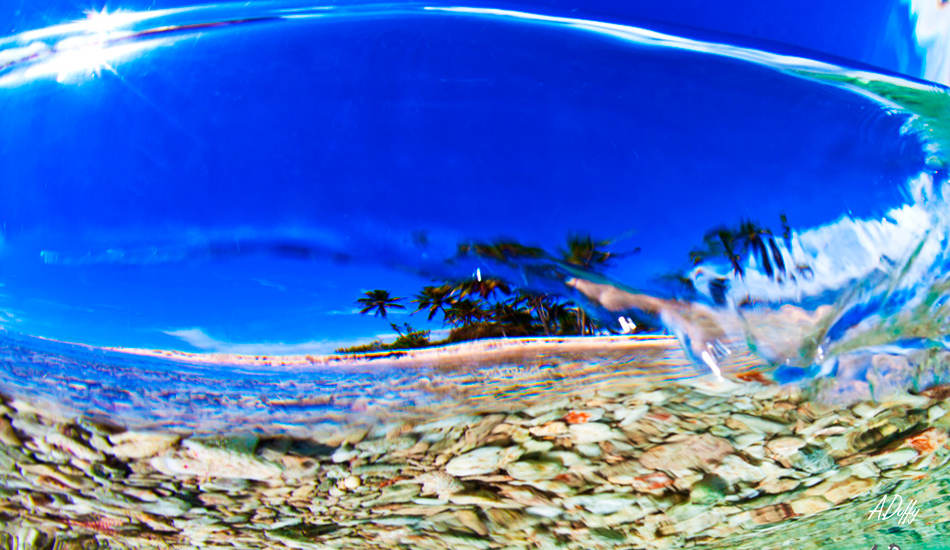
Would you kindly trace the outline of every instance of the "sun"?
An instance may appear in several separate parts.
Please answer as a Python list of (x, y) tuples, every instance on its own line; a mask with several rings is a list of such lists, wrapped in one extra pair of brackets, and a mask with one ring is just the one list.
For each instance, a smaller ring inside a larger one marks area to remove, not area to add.
[(103, 8), (85, 10), (79, 19), (41, 29), (21, 33), (17, 39), (26, 46), (18, 48), (8, 48), (2, 53), (15, 54), (10, 60), (17, 61), (4, 74), (0, 74), (0, 87), (16, 86), (40, 79), (52, 78), (62, 84), (80, 84), (108, 73), (120, 76), (116, 69), (123, 63), (141, 57), (150, 50), (182, 37), (156, 36), (141, 30), (143, 22), (191, 10), (193, 8), (182, 8), (140, 11), (114, 10)]
[(56, 80), (61, 83), (79, 83), (94, 77), (100, 77), (104, 71), (116, 72), (110, 61), (115, 59), (121, 48), (116, 47), (117, 42), (131, 34), (128, 30), (119, 30), (128, 20), (121, 11), (110, 12), (104, 7), (99, 11), (87, 9), (84, 13), (86, 18), (78, 23), (78, 33), (61, 40), (53, 47), (56, 54), (46, 69), (56, 75)]

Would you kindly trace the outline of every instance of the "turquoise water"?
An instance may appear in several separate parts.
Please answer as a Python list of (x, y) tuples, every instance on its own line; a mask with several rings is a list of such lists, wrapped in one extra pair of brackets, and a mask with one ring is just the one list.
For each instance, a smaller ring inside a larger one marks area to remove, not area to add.
[[(823, 547), (940, 548), (945, 497), (947, 346), (947, 159), (948, 89), (778, 45), (572, 14), (444, 5), (313, 7), (278, 4), (90, 14), (74, 23), (0, 39), (0, 133), (0, 394), (4, 395), (3, 518), (39, 546), (56, 539), (133, 547), (231, 544), (238, 547), (435, 547), (440, 536), (460, 547), (618, 547)], [(864, 519), (881, 497), (893, 494), (921, 502), (920, 520), (905, 526)], [(449, 476), (448, 488), (385, 504), (386, 476), (403, 481), (429, 475)], [(282, 489), (306, 492), (309, 512), (289, 500), (256, 516), (236, 505)], [(468, 453), (510, 445), (518, 457), (482, 468), (459, 467)], [(141, 455), (121, 450), (124, 431), (170, 437)], [(700, 463), (651, 467), (650, 455), (675, 448)], [(660, 489), (641, 489), (647, 469), (671, 482)], [(803, 444), (785, 456), (776, 450), (793, 438)], [(371, 292), (386, 290), (385, 315)]]

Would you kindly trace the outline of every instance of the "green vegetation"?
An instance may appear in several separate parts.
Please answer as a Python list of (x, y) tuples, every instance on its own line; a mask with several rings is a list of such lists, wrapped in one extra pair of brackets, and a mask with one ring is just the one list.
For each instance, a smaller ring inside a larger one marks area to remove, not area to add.
[[(703, 238), (704, 247), (695, 249), (690, 252), (690, 257), (695, 265), (716, 257), (723, 257), (729, 261), (735, 275), (742, 279), (745, 274), (742, 264), (743, 257), (754, 256), (767, 276), (780, 282), (786, 277), (790, 276), (781, 253), (771, 230), (750, 220), (742, 220), (737, 228), (730, 228), (721, 226), (708, 231)], [(781, 215), (783, 234), (786, 241), (790, 240), (790, 231), (786, 217)]]
[[(416, 307), (409, 315), (424, 314), (429, 322), (441, 315), (442, 326), (450, 329), (446, 339), (433, 341), (429, 331), (417, 330), (407, 323), (400, 326), (389, 323), (399, 337), (390, 345), (379, 340), (363, 345), (338, 349), (337, 353), (357, 353), (417, 348), (484, 338), (537, 336), (566, 336), (594, 334), (604, 329), (578, 304), (555, 295), (523, 289), (514, 289), (502, 278), (482, 277), (479, 271), (476, 277), (459, 280), (445, 280), (425, 286), (407, 302)], [(606, 240), (596, 241), (588, 235), (571, 234), (557, 255), (552, 255), (539, 248), (526, 246), (513, 241), (500, 241), (493, 243), (466, 243), (458, 246), (459, 257), (476, 256), (517, 268), (538, 259), (538, 265), (528, 267), (543, 272), (550, 270), (552, 278), (564, 275), (553, 267), (558, 264), (568, 271), (576, 268), (580, 272), (599, 273), (618, 258), (639, 252), (639, 248), (621, 253), (605, 250), (614, 242)], [(807, 266), (788, 267), (771, 229), (745, 219), (735, 228), (717, 227), (703, 235), (703, 246), (689, 252), (694, 265), (716, 258), (724, 258), (731, 264), (735, 276), (741, 278), (745, 275), (743, 260), (751, 255), (768, 277), (779, 282), (796, 279), (796, 275), (809, 275)], [(386, 317), (391, 310), (406, 309), (405, 298), (393, 297), (388, 290), (375, 289), (367, 292), (356, 302), (361, 306), (360, 313)], [(684, 272), (662, 277), (681, 289), (686, 299), (694, 299), (697, 294), (692, 281)], [(711, 282), (709, 290), (715, 301), (720, 302), (728, 289), (728, 279), (720, 278)], [(782, 238), (789, 244), (792, 230), (782, 214)]]
[(365, 292), (365, 296), (357, 300), (357, 303), (363, 306), (359, 313), (364, 314), (373, 311), (375, 316), (387, 317), (387, 309), (405, 309), (405, 306), (398, 303), (401, 298), (392, 298), (387, 290), (373, 290)]
[(405, 322), (402, 327), (394, 323), (390, 323), (391, 328), (399, 335), (394, 342), (390, 344), (386, 344), (380, 340), (375, 340), (367, 344), (360, 345), (334, 350), (338, 353), (367, 353), (391, 350), (414, 349), (427, 347), (433, 345), (437, 345), (441, 342), (431, 342), (429, 338), (431, 331), (417, 330)]
[[(812, 270), (808, 265), (802, 264), (788, 266), (776, 240), (775, 233), (770, 229), (750, 220), (742, 220), (737, 227), (719, 226), (705, 233), (703, 237), (703, 246), (690, 251), (689, 255), (693, 264), (697, 265), (716, 258), (726, 259), (732, 268), (733, 275), (741, 279), (745, 276), (744, 259), (752, 257), (768, 278), (780, 284), (786, 281), (795, 281), (800, 277), (809, 280), (813, 275)], [(660, 278), (677, 289), (679, 295), (686, 299), (694, 299), (698, 293), (691, 279), (683, 273), (678, 272), (665, 275)], [(720, 304), (724, 302), (729, 283), (727, 278), (721, 277), (710, 281), (709, 292), (714, 301)], [(785, 215), (781, 213), (780, 218), (782, 231), (781, 238), (788, 248), (791, 243), (791, 228)]]
[[(425, 287), (410, 301), (418, 306), (411, 314), (426, 312), (430, 320), (441, 314), (443, 325), (451, 328), (445, 340), (430, 341), (430, 332), (417, 330), (407, 323), (401, 326), (390, 324), (399, 336), (391, 345), (376, 341), (366, 345), (337, 349), (341, 353), (351, 353), (416, 348), (483, 338), (532, 336), (546, 335), (551, 336), (591, 334), (599, 328), (584, 312), (583, 308), (570, 301), (563, 301), (555, 296), (525, 291), (512, 291), (506, 283), (498, 279), (484, 278), (480, 280), (467, 280)], [(396, 300), (388, 302), (386, 307), (393, 308), (402, 305)], [(364, 308), (367, 313), (375, 308)]]
[[(523, 290), (512, 290), (508, 283), (498, 278), (478, 277), (470, 279), (443, 281), (439, 284), (425, 286), (408, 302), (417, 306), (410, 314), (425, 313), (430, 321), (441, 314), (443, 326), (451, 328), (444, 340), (431, 341), (429, 331), (416, 330), (406, 322), (401, 327), (390, 323), (399, 336), (392, 344), (386, 344), (379, 340), (363, 345), (337, 349), (337, 353), (360, 353), (425, 347), (483, 338), (537, 336), (557, 336), (593, 334), (601, 328), (578, 304), (553, 295)], [(570, 235), (565, 249), (561, 250), (559, 261), (589, 271), (598, 271), (620, 255), (603, 250), (611, 241), (594, 241), (590, 236)], [(471, 254), (504, 263), (516, 259), (554, 259), (541, 249), (528, 247), (512, 242), (461, 244), (458, 252), (463, 256)], [(357, 302), (361, 307), (360, 313), (385, 317), (390, 310), (407, 308), (403, 304), (404, 298), (391, 297), (389, 291), (377, 289), (366, 292)]]

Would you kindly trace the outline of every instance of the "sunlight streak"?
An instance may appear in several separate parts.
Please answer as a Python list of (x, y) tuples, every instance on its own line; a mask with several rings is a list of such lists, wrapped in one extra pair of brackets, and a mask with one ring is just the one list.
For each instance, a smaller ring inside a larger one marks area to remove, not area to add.
[[(825, 62), (793, 55), (774, 53), (762, 50), (723, 43), (706, 42), (668, 34), (639, 27), (593, 20), (545, 15), (504, 9), (459, 6), (449, 7), (430, 6), (423, 9), (430, 11), (461, 13), (525, 21), (541, 21), (609, 36), (632, 43), (647, 46), (672, 48), (710, 54), (742, 60), (773, 68), (788, 73), (808, 77), (810, 73), (848, 76), (859, 79), (887, 82), (918, 90), (934, 90), (933, 86), (904, 78), (873, 73), (867, 71), (847, 68)], [(879, 96), (872, 96), (876, 101)]]
[(716, 377), (718, 381), (722, 381), (723, 379), (721, 371), (712, 356), (709, 352), (704, 350), (701, 354), (701, 357), (705, 364), (709, 367)]
[[(57, 82), (67, 84), (79, 84), (102, 75), (104, 71), (116, 73), (114, 66), (118, 61), (127, 60), (167, 42), (168, 38), (139, 41), (132, 41), (137, 33), (126, 28), (133, 23), (171, 13), (172, 9), (160, 12), (142, 13), (121, 11), (109, 12), (104, 7), (101, 11), (87, 10), (85, 20), (20, 34), (17, 38), (22, 42), (29, 42), (27, 46), (0, 51), (0, 63), (6, 62), (15, 68), (0, 78), (0, 86), (13, 86), (38, 79), (53, 77)], [(51, 45), (37, 41), (43, 38), (49, 38), (68, 35)], [(17, 62), (32, 61), (21, 68), (16, 67)]]
[(146, 11), (142, 12), (119, 10), (110, 13), (104, 8), (99, 12), (92, 10), (85, 11), (86, 18), (67, 23), (24, 32), (4, 39), (0, 39), (0, 45), (13, 42), (24, 43), (53, 38), (67, 34), (78, 33), (92, 33), (110, 31), (146, 21), (196, 10), (198, 7)]

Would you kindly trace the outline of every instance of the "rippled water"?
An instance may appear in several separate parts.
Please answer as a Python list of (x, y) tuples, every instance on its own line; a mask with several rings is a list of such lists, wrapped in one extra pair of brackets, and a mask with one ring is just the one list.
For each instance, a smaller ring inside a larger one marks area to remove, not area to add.
[[(0, 494), (8, 544), (129, 547), (420, 548), (866, 547), (939, 548), (946, 505), (947, 239), (948, 89), (778, 46), (563, 14), (441, 5), (320, 7), (274, 3), (264, 7), (226, 5), (147, 12), (89, 13), (85, 20), (0, 39), (0, 133), (0, 366)], [(916, 501), (921, 513), (911, 522), (869, 517), (882, 496)], [(369, 291), (389, 291), (388, 315), (374, 316)], [(424, 288), (445, 293), (441, 304), (419, 301)]]

